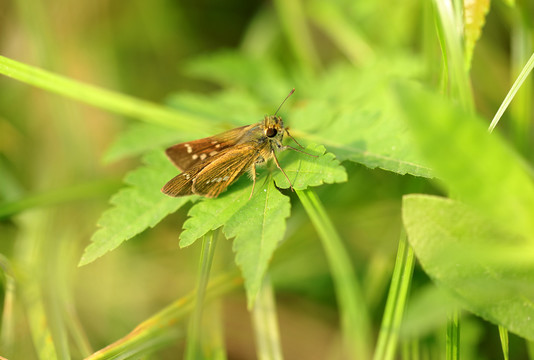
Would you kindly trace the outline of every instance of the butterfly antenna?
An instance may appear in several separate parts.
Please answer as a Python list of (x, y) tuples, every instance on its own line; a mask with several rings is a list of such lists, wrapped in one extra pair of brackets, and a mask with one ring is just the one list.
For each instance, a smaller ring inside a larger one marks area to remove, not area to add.
[(276, 115), (282, 106), (289, 97), (294, 93), (295, 89), (294, 87), (282, 102), (276, 111), (275, 114)]

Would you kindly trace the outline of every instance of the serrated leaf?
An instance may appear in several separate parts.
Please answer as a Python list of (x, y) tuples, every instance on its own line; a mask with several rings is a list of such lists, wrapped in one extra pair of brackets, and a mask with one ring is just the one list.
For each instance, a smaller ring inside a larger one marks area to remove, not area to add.
[(180, 236), (180, 247), (185, 247), (190, 245), (210, 231), (218, 228), (225, 224), (248, 200), (250, 193), (250, 185), (247, 186), (248, 179), (243, 178), (231, 186), (231, 190), (222, 194), (216, 199), (207, 199), (196, 204), (192, 207), (188, 213), (189, 217), (185, 222), (183, 226), (183, 230)]
[(450, 190), (452, 196), (465, 202), (489, 218), (507, 228), (510, 232), (522, 235), (526, 238), (531, 238), (534, 231), (534, 184), (525, 164), (497, 133), (488, 134), (486, 123), (474, 114), (468, 112), (439, 95), (410, 87), (402, 86), (398, 92), (402, 107), (400, 107), (406, 121), (411, 126), (415, 144), (433, 166), (437, 174)]
[(180, 236), (180, 247), (187, 246), (209, 231), (224, 226), (223, 231), (228, 238), (235, 238), (233, 247), (236, 254), (236, 262), (241, 269), (245, 284), (249, 306), (253, 303), (270, 260), (278, 243), (282, 240), (285, 232), (285, 223), (290, 211), (289, 198), (281, 193), (274, 185), (272, 178), (268, 176), (266, 185), (256, 189), (254, 195), (249, 199), (251, 187), (249, 179), (242, 179), (232, 186), (232, 190), (224, 193), (218, 199), (207, 199), (194, 205), (189, 212), (190, 217), (184, 224), (184, 230)]
[(464, 0), (463, 2), (464, 12), (464, 28), (465, 56), (467, 68), (470, 67), (472, 57), (475, 45), (479, 38), (483, 27), (485, 23), (485, 18), (488, 12), (490, 4), (490, 0)]
[(192, 198), (171, 198), (164, 195), (160, 192), (161, 187), (171, 178), (176, 175), (176, 170), (160, 150), (149, 154), (144, 157), (145, 165), (131, 172), (126, 176), (125, 181), (129, 186), (121, 190), (111, 198), (112, 208), (104, 212), (98, 222), (99, 228), (91, 238), (91, 244), (85, 250), (79, 265), (86, 265), (108, 252), (116, 248), (125, 241), (140, 233), (149, 227), (153, 227), (169, 214), (176, 210)]
[[(223, 225), (238, 211), (246, 204), (252, 190), (252, 181), (244, 176), (236, 183), (231, 185), (229, 189), (216, 199), (208, 199), (194, 205), (189, 212), (189, 218), (184, 224), (184, 230), (180, 236), (180, 247), (188, 246), (211, 230), (214, 230)], [(289, 177), (295, 189), (302, 190), (310, 186), (318, 186), (326, 183), (343, 182), (347, 180), (346, 170), (331, 153), (324, 154), (325, 150), (323, 146), (315, 145), (309, 145), (305, 151), (318, 156), (317, 158), (291, 150), (287, 150), (277, 155), (282, 167)], [(265, 190), (268, 182), (272, 180), (267, 169), (258, 168), (260, 172), (256, 181), (255, 193)], [(277, 185), (282, 188), (289, 188), (286, 177), (275, 167), (271, 165), (271, 173)]]
[(528, 240), (503, 230), (501, 224), (489, 221), (459, 202), (434, 196), (410, 195), (403, 198), (403, 219), (410, 243), (413, 247), (417, 257), (425, 270), (437, 283), (456, 295), (468, 310), (492, 322), (503, 326), (524, 337), (534, 341), (534, 328), (531, 323), (534, 318), (534, 260), (532, 244)]
[[(287, 181), (277, 168), (273, 168), (274, 175), (265, 168), (258, 177), (254, 194), (249, 201), (252, 185), (252, 181), (244, 176), (226, 192), (215, 199), (207, 199), (194, 205), (189, 212), (189, 218), (184, 224), (184, 230), (180, 236), (180, 247), (188, 246), (208, 232), (224, 226), (223, 231), (227, 237), (235, 237), (234, 246), (236, 253), (236, 263), (241, 267), (246, 287), (249, 305), (253, 302), (273, 253), (279, 241), (283, 238), (285, 230), (285, 220), (289, 215), (289, 198), (281, 194), (274, 184), (273, 179), (283, 187), (287, 187)], [(295, 189), (302, 189), (327, 183), (346, 181), (347, 176), (345, 170), (331, 153), (324, 154), (324, 146), (311, 145), (305, 150), (312, 154), (321, 155), (317, 158), (289, 150), (278, 155), (282, 166), (294, 184)]]
[(241, 269), (244, 278), (249, 308), (251, 307), (259, 290), (270, 260), (277, 246), (284, 236), (286, 225), (286, 219), (290, 214), (290, 202), (288, 197), (281, 194), (270, 180), (267, 187), (254, 195), (252, 199), (244, 204), (228, 221), (223, 230), (226, 236), (230, 238), (235, 237), (233, 247), (236, 257), (236, 263)]
[[(327, 183), (331, 184), (347, 181), (347, 174), (345, 169), (335, 157), (332, 153), (325, 153), (325, 148), (321, 145), (308, 145), (304, 151), (310, 154), (319, 156), (317, 158), (291, 150), (286, 150), (283, 155), (279, 155), (281, 166), (289, 178), (295, 190), (303, 190), (310, 186), (318, 186)], [(272, 175), (278, 187), (283, 188), (290, 188), (286, 178), (281, 171), (277, 171)]]

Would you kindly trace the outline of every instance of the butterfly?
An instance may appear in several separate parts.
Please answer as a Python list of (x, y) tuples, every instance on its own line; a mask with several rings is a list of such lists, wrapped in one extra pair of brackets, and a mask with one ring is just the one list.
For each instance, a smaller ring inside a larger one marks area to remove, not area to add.
[(284, 103), (293, 93), (295, 89), (293, 89), (278, 108), (274, 115), (265, 116), (263, 120), (257, 123), (236, 128), (214, 136), (178, 144), (167, 149), (166, 153), (171, 162), (183, 172), (170, 180), (161, 190), (164, 194), (175, 197), (180, 197), (195, 194), (210, 198), (215, 198), (242, 175), (248, 171), (251, 175), (253, 182), (252, 190), (250, 196), (252, 197), (256, 181), (256, 165), (261, 164), (273, 159), (276, 165), (282, 172), (293, 190), (292, 184), (287, 175), (281, 167), (275, 152), (291, 149), (314, 157), (318, 157), (282, 143), (285, 133), (298, 145), (303, 148), (290, 134), (281, 117), (276, 114)]

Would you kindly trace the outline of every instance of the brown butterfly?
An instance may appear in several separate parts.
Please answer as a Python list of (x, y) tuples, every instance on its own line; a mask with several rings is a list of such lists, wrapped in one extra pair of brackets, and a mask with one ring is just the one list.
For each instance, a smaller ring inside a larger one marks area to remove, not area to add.
[(295, 89), (294, 88), (284, 100), (274, 115), (267, 116), (259, 123), (236, 128), (214, 136), (175, 145), (167, 149), (166, 153), (169, 158), (182, 172), (167, 183), (162, 189), (163, 193), (170, 196), (177, 197), (195, 194), (211, 198), (217, 197), (220, 193), (241, 176), (244, 172), (249, 171), (253, 180), (251, 198), (254, 191), (256, 179), (256, 165), (263, 163), (272, 158), (289, 182), (291, 190), (293, 190), (291, 182), (279, 163), (275, 151), (290, 149), (312, 156), (318, 157), (281, 143), (285, 132), (290, 137), (302, 148), (300, 144), (290, 135), (281, 118), (276, 113)]

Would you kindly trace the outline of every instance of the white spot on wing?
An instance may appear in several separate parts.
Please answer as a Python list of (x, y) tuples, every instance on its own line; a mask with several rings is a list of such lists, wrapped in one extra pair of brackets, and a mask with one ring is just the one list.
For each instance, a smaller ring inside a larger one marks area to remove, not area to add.
[[(205, 154), (201, 154), (200, 157), (201, 160), (203, 160), (208, 156)], [(196, 154), (192, 156), (194, 157), (198, 155), (196, 155)]]
[(217, 151), (213, 151), (209, 153), (209, 156), (213, 156), (218, 153)]
[(198, 154), (193, 154), (192, 159), (194, 160), (198, 159), (199, 155), (198, 157)]

